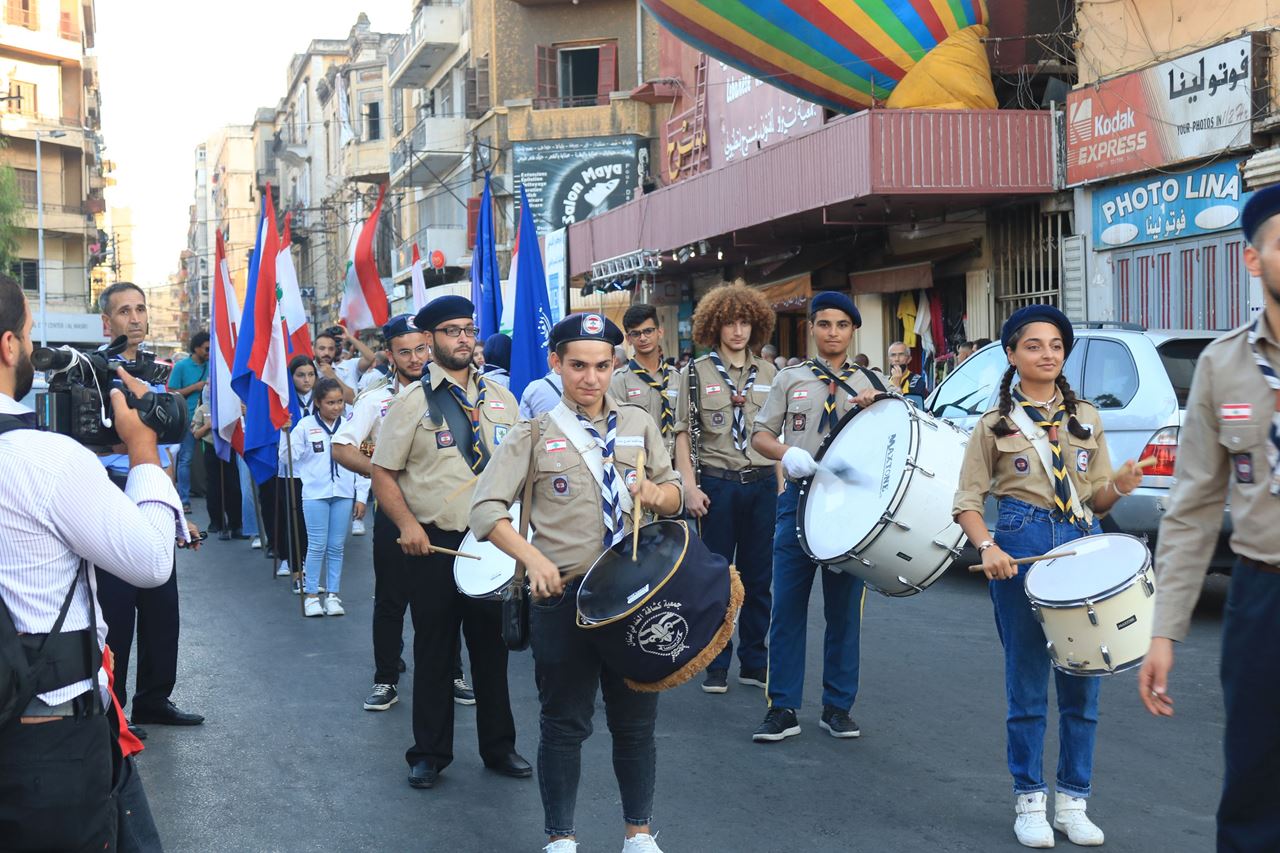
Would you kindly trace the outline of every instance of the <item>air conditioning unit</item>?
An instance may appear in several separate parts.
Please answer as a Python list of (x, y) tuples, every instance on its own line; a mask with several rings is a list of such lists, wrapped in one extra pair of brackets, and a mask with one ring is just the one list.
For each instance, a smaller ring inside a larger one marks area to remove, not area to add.
[(513, 180), (510, 174), (491, 175), (491, 181), (492, 193), (496, 196), (513, 196)]

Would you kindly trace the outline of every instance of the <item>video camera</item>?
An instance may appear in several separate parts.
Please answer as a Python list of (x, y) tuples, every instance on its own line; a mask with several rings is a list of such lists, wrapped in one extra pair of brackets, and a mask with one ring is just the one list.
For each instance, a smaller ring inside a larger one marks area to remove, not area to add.
[(42, 429), (66, 435), (91, 448), (108, 448), (122, 443), (112, 423), (109, 393), (112, 387), (121, 388), (130, 407), (137, 410), (143, 423), (157, 433), (159, 444), (176, 444), (182, 441), (188, 424), (186, 404), (178, 394), (150, 391), (139, 397), (123, 387), (116, 375), (116, 367), (124, 367), (129, 374), (150, 385), (166, 383), (172, 368), (156, 363), (154, 353), (139, 351), (132, 362), (111, 361), (127, 349), (127, 336), (119, 336), (105, 349), (84, 352), (65, 346), (58, 348), (39, 347), (34, 350), (31, 359), (33, 367), (46, 373), (50, 390), (36, 394), (36, 412)]

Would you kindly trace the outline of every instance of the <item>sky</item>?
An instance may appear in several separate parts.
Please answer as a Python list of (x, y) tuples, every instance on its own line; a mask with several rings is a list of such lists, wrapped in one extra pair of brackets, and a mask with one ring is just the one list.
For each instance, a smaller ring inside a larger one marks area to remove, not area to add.
[(115, 163), (115, 186), (106, 190), (108, 205), (133, 208), (133, 245), (138, 283), (149, 286), (163, 283), (179, 267), (179, 254), (185, 247), (194, 187), (194, 150), (217, 128), (230, 124), (251, 124), (258, 106), (275, 106), (285, 91), (289, 61), (315, 38), (346, 38), (361, 11), (367, 14), (374, 32), (405, 32), (414, 0), (222, 0), (218, 3), (123, 0), (96, 0), (97, 30), (94, 53), (99, 57), (105, 158)]

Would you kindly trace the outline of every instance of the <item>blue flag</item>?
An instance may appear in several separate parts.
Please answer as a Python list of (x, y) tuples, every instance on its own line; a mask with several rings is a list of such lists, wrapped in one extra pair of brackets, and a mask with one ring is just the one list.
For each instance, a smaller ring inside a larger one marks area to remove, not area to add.
[(523, 185), (520, 190), (521, 217), (518, 230), (515, 278), (515, 311), (513, 322), (510, 374), (510, 390), (519, 400), (526, 386), (547, 374), (548, 341), (551, 328), (551, 310), (544, 267), (536, 227)]
[(486, 173), (485, 182), (472, 256), (471, 271), (471, 300), (475, 306), (479, 341), (483, 342), (489, 336), (501, 331), (502, 299), (497, 257), (490, 176)]
[(245, 304), (236, 345), (231, 382), (233, 388), (245, 406), (243, 456), (255, 482), (261, 484), (277, 474), (279, 462), (278, 448), (280, 432), (273, 424), (270, 417), (269, 386), (248, 367), (256, 331), (254, 306), (257, 292), (257, 260), (260, 255), (267, 226), (264, 207), (261, 213), (254, 250), (249, 260)]

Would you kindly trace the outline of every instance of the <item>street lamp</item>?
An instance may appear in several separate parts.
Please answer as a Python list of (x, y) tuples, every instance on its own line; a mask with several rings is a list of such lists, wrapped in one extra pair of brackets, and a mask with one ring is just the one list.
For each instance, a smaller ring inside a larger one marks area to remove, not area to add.
[(43, 185), (41, 139), (43, 135), (52, 138), (60, 138), (66, 135), (64, 131), (57, 130), (45, 132), (35, 129), (36, 180), (38, 276), (39, 310), (41, 329), (41, 347), (47, 347), (47, 314), (46, 310), (47, 294), (45, 274), (44, 237), (43, 218)]

